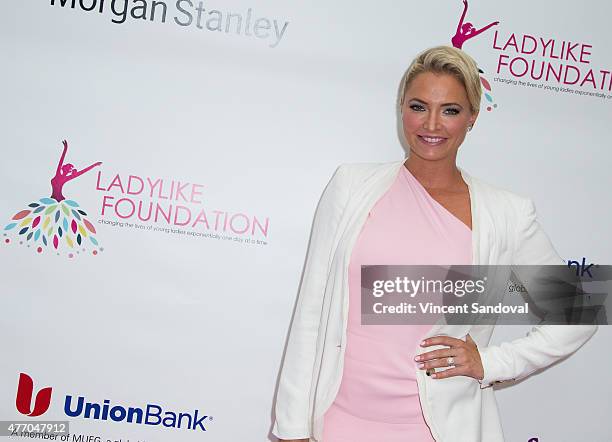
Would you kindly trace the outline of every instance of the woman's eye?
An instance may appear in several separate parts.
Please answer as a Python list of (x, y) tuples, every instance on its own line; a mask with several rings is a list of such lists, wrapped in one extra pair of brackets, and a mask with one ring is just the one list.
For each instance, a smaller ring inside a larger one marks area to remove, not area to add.
[(455, 108), (447, 108), (444, 112), (448, 115), (456, 115), (460, 113), (460, 110)]
[(411, 106), (410, 104), (410, 109), (414, 110), (415, 111), (424, 111), (424, 106), (417, 104), (412, 104)]

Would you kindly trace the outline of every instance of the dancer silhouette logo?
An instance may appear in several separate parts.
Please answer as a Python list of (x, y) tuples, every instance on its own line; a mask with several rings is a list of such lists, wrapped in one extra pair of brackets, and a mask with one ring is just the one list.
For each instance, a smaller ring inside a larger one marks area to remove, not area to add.
[(471, 22), (465, 22), (465, 18), (467, 13), (468, 7), (468, 0), (463, 0), (464, 8), (460, 19), (457, 28), (455, 35), (452, 37), (451, 41), (454, 47), (461, 49), (463, 45), (466, 41), (475, 37), (479, 35), (484, 32), (490, 28), (499, 24), (499, 21), (493, 22), (477, 30)]
[(54, 175), (50, 181), (52, 191), (50, 197), (43, 197), (30, 203), (24, 208), (13, 215), (10, 221), (4, 228), (4, 244), (8, 245), (12, 243), (11, 234), (20, 245), (32, 246), (40, 255), (46, 250), (55, 251), (57, 255), (63, 255), (73, 259), (76, 255), (90, 252), (93, 256), (104, 250), (96, 237), (97, 232), (84, 209), (73, 199), (66, 199), (63, 193), (64, 185), (94, 168), (100, 166), (101, 162), (94, 163), (80, 170), (70, 163), (65, 163), (68, 147), (68, 143), (64, 139), (62, 152)]
[[(451, 42), (454, 47), (458, 49), (462, 49), (465, 42), (481, 34), (494, 26), (498, 25), (500, 21), (495, 21), (477, 30), (471, 22), (465, 22), (468, 8), (468, 0), (463, 0), (463, 4), (464, 6), (462, 14), (459, 20), (455, 34), (451, 39)], [(487, 103), (486, 111), (491, 111), (498, 106), (497, 105), (494, 100), (490, 83), (484, 76), (484, 71), (479, 67), (480, 78), (483, 89), (483, 94)]]
[(16, 398), (16, 408), (20, 413), (30, 417), (36, 417), (45, 413), (49, 408), (51, 399), (52, 389), (51, 387), (46, 387), (42, 389), (36, 394), (34, 402), (34, 407), (32, 410), (31, 408), (33, 396), (33, 380), (27, 373), (20, 373)]

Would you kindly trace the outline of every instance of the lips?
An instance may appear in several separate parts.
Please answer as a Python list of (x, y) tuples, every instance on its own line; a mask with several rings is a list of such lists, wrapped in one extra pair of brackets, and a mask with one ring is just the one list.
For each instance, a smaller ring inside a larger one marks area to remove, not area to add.
[(424, 144), (432, 146), (435, 146), (443, 144), (446, 140), (446, 138), (442, 137), (428, 136), (424, 136), (418, 135), (418, 137)]

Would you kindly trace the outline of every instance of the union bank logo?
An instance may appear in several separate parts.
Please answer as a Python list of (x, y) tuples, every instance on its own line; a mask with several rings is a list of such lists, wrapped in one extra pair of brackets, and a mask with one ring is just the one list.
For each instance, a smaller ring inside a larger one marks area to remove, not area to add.
[[(212, 416), (202, 413), (199, 409), (187, 410), (171, 410), (157, 403), (148, 403), (144, 405), (126, 405), (114, 402), (109, 399), (101, 401), (90, 400), (84, 395), (65, 394), (63, 404), (63, 412), (66, 417), (126, 423), (205, 432), (213, 420)], [(21, 372), (19, 376), (15, 405), (20, 414), (30, 417), (39, 417), (48, 411), (51, 403), (52, 387), (45, 387), (34, 393), (34, 381), (28, 374)]]
[(31, 417), (36, 417), (45, 413), (49, 408), (51, 400), (52, 388), (48, 387), (43, 388), (34, 395), (34, 384), (32, 379), (27, 373), (21, 373), (20, 372), (16, 397), (16, 409), (22, 414)]
[(68, 142), (63, 140), (63, 150), (51, 181), (51, 195), (41, 197), (15, 213), (3, 230), (3, 244), (8, 245), (15, 243), (33, 248), (39, 255), (48, 250), (72, 259), (79, 254), (86, 254), (96, 255), (103, 250), (99, 243), (96, 230), (93, 224), (88, 218), (87, 213), (75, 199), (67, 199), (64, 195), (64, 186), (94, 168), (100, 166), (102, 162), (96, 162), (82, 169), (78, 169), (72, 164), (65, 161), (68, 148)]

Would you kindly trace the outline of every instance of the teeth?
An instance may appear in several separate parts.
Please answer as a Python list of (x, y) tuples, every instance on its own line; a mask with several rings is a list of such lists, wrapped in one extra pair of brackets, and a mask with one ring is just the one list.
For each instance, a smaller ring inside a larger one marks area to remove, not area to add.
[(443, 140), (443, 138), (438, 138), (422, 137), (426, 142), (431, 143), (435, 143), (439, 142)]

